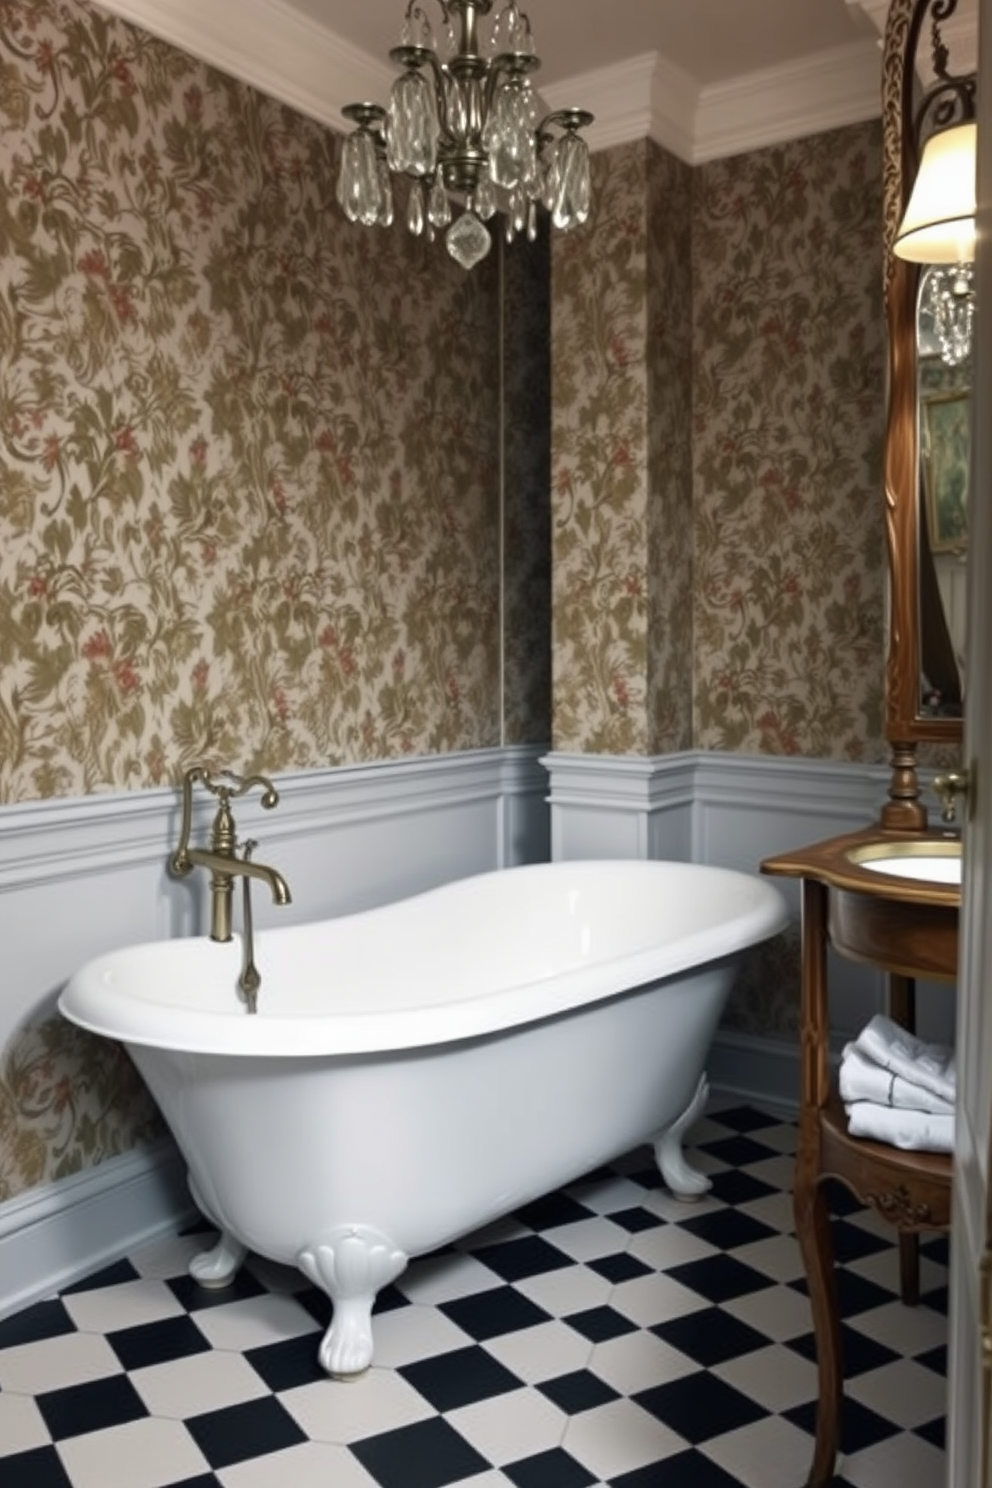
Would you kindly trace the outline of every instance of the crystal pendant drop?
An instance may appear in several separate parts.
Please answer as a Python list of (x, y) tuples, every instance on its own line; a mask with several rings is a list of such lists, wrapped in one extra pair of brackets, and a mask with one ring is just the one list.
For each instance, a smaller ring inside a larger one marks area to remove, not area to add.
[(445, 235), (445, 241), (449, 253), (461, 266), (467, 270), (473, 267), (487, 255), (491, 246), (491, 238), (489, 232), (472, 212), (466, 211), (454, 222)]

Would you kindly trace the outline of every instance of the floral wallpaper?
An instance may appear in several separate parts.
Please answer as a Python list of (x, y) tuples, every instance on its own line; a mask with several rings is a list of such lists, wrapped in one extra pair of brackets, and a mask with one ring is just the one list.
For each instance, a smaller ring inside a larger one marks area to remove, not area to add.
[[(498, 744), (504, 712), (507, 743), (549, 738), (548, 609), (526, 602), (547, 579), (547, 261), (506, 267), (516, 304), (507, 426), (517, 430), (504, 556), (500, 539), (500, 254), (470, 275), (401, 228), (371, 234), (345, 222), (334, 200), (337, 142), (332, 133), (81, 0), (0, 0), (0, 804), (159, 785), (199, 758), (267, 772)], [(161, 1128), (126, 1056), (40, 1008), (0, 1053), (0, 1200), (127, 1150)], [(501, 558), (519, 553), (528, 564), (501, 615)], [(506, 699), (502, 695), (500, 619), (506, 624)], [(530, 448), (543, 412), (545, 463)], [(528, 376), (527, 348), (535, 348), (536, 383)]]
[(885, 404), (882, 281), (881, 125), (875, 121), (701, 166), (695, 178), (693, 253), (694, 270), (695, 744), (698, 748), (876, 761), (884, 758), (884, 539), (881, 470)]
[(496, 260), (471, 274), (397, 227), (371, 235), (345, 221), (334, 200), (336, 136), (146, 34), (81, 3), (0, 2), (0, 109), (4, 139), (0, 199), (3, 406), (0, 421), (0, 802), (162, 784), (202, 757), (272, 771), (494, 744), (499, 742), (497, 316)]
[(590, 229), (553, 241), (552, 451), (553, 589), (553, 739), (555, 750), (646, 754), (650, 751), (647, 684), (649, 598), (647, 469), (648, 449), (647, 315), (648, 305), (646, 141), (592, 157), (592, 187), (596, 208)]
[(58, 1016), (47, 1016), (25, 1026), (0, 1057), (0, 1202), (41, 1183), (54, 1181), (159, 1137), (165, 1129), (156, 1108), (123, 1047), (104, 1040), (97, 1040)]

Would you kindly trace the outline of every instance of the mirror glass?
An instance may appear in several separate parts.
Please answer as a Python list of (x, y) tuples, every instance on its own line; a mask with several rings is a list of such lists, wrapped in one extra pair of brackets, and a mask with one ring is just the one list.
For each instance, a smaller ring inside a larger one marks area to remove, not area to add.
[(970, 264), (925, 267), (920, 276), (916, 320), (917, 379), (916, 394), (917, 447), (919, 452), (918, 493), (918, 584), (921, 717), (960, 718), (963, 710), (970, 443), (971, 346), (974, 315), (973, 270)]

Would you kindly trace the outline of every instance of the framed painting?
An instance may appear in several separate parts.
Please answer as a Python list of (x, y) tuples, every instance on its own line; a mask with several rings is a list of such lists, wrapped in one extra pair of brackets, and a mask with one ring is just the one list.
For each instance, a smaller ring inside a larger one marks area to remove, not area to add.
[(970, 462), (970, 391), (958, 391), (936, 394), (924, 398), (922, 405), (922, 460), (929, 538), (933, 553), (964, 552), (968, 542), (968, 509)]

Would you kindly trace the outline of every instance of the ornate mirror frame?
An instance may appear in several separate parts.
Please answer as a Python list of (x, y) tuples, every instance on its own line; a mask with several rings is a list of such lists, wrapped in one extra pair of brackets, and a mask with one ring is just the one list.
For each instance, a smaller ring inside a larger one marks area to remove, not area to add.
[(924, 716), (921, 712), (919, 553), (920, 532), (919, 467), (917, 412), (917, 300), (921, 267), (897, 258), (891, 250), (916, 175), (917, 161), (913, 133), (915, 64), (924, 23), (929, 16), (940, 21), (954, 12), (958, 0), (891, 0), (886, 22), (883, 55), (883, 205), (889, 394), (884, 457), (885, 520), (890, 569), (889, 641), (886, 670), (886, 735), (891, 749), (889, 798), (881, 810), (881, 825), (890, 830), (919, 831), (927, 826), (927, 809), (919, 799), (917, 748), (922, 741), (961, 746), (963, 719)]

